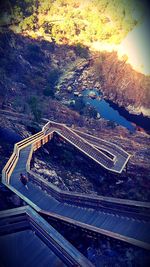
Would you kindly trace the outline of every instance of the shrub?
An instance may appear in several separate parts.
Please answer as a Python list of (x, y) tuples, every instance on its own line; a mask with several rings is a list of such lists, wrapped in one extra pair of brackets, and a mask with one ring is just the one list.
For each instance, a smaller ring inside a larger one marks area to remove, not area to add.
[(107, 124), (108, 127), (112, 129), (114, 129), (116, 127), (116, 123), (113, 121), (108, 121)]
[(85, 115), (91, 118), (95, 118), (96, 120), (97, 116), (97, 109), (96, 111), (95, 107), (88, 105), (84, 108), (84, 115)]
[(48, 81), (48, 83), (52, 86), (50, 87), (54, 87), (58, 82), (60, 74), (60, 71), (57, 69), (53, 69), (49, 72)]
[(50, 97), (54, 98), (55, 92), (55, 90), (47, 86), (43, 91), (43, 94), (48, 97), (50, 96)]
[(88, 48), (84, 47), (82, 44), (78, 43), (75, 48), (75, 52), (77, 56), (79, 56), (83, 58), (88, 58), (89, 54), (88, 52)]
[(39, 46), (35, 44), (29, 44), (27, 50), (27, 56), (28, 60), (32, 63), (33, 62), (38, 62), (42, 60), (42, 52)]
[(74, 106), (74, 109), (80, 113), (82, 115), (84, 112), (85, 104), (83, 98), (84, 97), (80, 97), (76, 98)]
[(30, 97), (30, 98), (28, 102), (29, 105), (32, 112), (34, 116), (35, 121), (39, 122), (41, 118), (42, 112), (39, 107), (39, 104), (37, 98), (34, 96)]

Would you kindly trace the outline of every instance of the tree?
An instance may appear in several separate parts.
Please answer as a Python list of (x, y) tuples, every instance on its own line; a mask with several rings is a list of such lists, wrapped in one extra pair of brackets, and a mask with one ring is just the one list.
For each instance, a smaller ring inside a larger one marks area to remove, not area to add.
[(58, 82), (60, 74), (60, 71), (57, 69), (52, 69), (49, 73), (48, 78), (48, 82), (49, 84), (52, 88), (55, 87)]
[(35, 121), (39, 122), (41, 118), (42, 112), (39, 107), (39, 104), (37, 98), (34, 96), (32, 96), (32, 98), (31, 96), (28, 102), (28, 103), (33, 114), (35, 119)]
[(39, 46), (35, 44), (29, 44), (27, 50), (27, 57), (30, 62), (32, 63), (36, 62), (35, 63), (42, 61), (42, 52)]
[(43, 91), (43, 94), (48, 97), (50, 96), (50, 97), (54, 98), (55, 94), (55, 92), (54, 88), (50, 88), (48, 85)]
[(88, 105), (84, 108), (84, 115), (85, 115), (91, 118), (95, 118), (96, 120), (97, 116), (97, 109), (96, 111), (95, 107)]
[(30, 15), (32, 16), (27, 17), (22, 21), (20, 22), (19, 27), (23, 30), (34, 30), (35, 28), (35, 19), (34, 15)]
[(88, 58), (89, 54), (88, 52), (88, 48), (84, 47), (82, 44), (78, 43), (75, 48), (76, 55), (81, 57), (84, 58)]
[(78, 111), (81, 115), (85, 112), (84, 111), (85, 106), (86, 106), (84, 102), (83, 97), (77, 97), (75, 101), (74, 108), (77, 112)]
[(8, 25), (11, 23), (19, 24), (22, 31), (26, 30), (30, 31), (35, 30), (40, 28), (42, 35), (48, 34), (55, 38), (56, 42), (63, 43), (65, 39), (67, 43), (74, 44), (81, 43), (85, 44), (88, 42), (99, 41), (104, 40), (112, 42), (120, 42), (124, 38), (128, 31), (132, 30), (135, 24), (144, 17), (145, 9), (142, 1), (137, 1), (135, 6), (135, 0), (111, 0), (113, 1), (105, 0), (93, 0), (89, 1), (83, 0), (41, 0), (43, 1), (35, 0), (21, 0), (23, 1), (15, 0), (7, 1), (5, 0), (6, 4), (4, 4), (3, 9), (4, 9), (2, 23)]

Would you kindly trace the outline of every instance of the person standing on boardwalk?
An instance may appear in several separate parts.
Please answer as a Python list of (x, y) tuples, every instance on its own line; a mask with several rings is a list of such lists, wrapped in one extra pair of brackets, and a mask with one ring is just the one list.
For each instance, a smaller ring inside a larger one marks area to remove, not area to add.
[(28, 188), (27, 184), (28, 182), (28, 178), (24, 175), (21, 173), (20, 174), (20, 180), (22, 183), (26, 188), (27, 190)]

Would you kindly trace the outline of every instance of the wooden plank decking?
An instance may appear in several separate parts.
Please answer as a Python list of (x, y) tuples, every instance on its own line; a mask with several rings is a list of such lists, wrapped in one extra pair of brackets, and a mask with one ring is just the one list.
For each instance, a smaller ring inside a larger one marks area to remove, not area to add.
[(20, 152), (20, 156), (16, 166), (11, 176), (10, 185), (18, 191), (21, 195), (35, 204), (39, 207), (41, 211), (48, 213), (55, 213), (65, 218), (72, 219), (74, 223), (78, 222), (82, 224), (86, 224), (87, 228), (92, 229), (92, 226), (95, 231), (100, 232), (106, 231), (108, 235), (112, 233), (117, 236), (123, 239), (125, 238), (132, 243), (136, 243), (142, 246), (149, 247), (150, 241), (150, 222), (137, 219), (133, 217), (129, 217), (125, 214), (124, 216), (119, 214), (119, 212), (112, 213), (104, 211), (99, 208), (99, 210), (88, 208), (78, 207), (78, 206), (60, 202), (53, 197), (42, 190), (39, 186), (34, 184), (31, 181), (29, 184), (29, 190), (26, 189), (19, 180), (19, 176), (20, 172), (26, 173), (26, 163), (30, 152), (31, 146), (29, 145)]
[[(39, 133), (24, 140), (15, 145), (14, 151), (12, 156), (4, 168), (2, 173), (3, 183), (22, 198), (27, 203), (39, 212), (55, 217), (93, 231), (114, 237), (147, 249), (150, 249), (150, 219), (140, 214), (139, 209), (136, 215), (132, 208), (139, 208), (148, 210), (150, 207), (150, 203), (146, 203), (134, 201), (112, 199), (112, 203), (117, 206), (115, 210), (111, 210), (111, 197), (106, 200), (107, 204), (104, 209), (101, 204), (101, 198), (94, 199), (89, 196), (87, 198), (74, 195), (68, 192), (66, 195), (57, 190), (49, 184), (44, 183), (36, 177), (29, 182), (29, 190), (26, 189), (19, 180), (20, 174), (30, 170), (30, 161), (32, 156), (32, 152), (40, 147), (51, 139), (54, 132), (56, 132), (69, 142), (75, 146), (81, 151), (106, 169), (120, 173), (129, 159), (130, 155), (122, 149), (117, 146), (105, 141), (85, 134), (80, 132), (75, 132), (63, 124), (48, 122)], [(114, 157), (110, 157), (102, 151), (106, 151)], [(122, 204), (119, 210), (120, 201)], [(56, 193), (52, 194), (52, 189)], [(102, 152), (97, 149), (100, 148)], [(126, 210), (126, 208), (131, 210)]]

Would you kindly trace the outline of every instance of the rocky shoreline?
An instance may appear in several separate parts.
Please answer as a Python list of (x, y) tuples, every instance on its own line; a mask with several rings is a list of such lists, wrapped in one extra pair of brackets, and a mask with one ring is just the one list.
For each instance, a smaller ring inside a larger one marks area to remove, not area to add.
[(82, 90), (83, 91), (87, 89), (96, 89), (101, 92), (103, 93), (103, 98), (107, 100), (111, 101), (120, 107), (123, 108), (131, 114), (136, 115), (143, 115), (143, 117), (150, 118), (150, 109), (146, 108), (142, 106), (137, 106), (139, 107), (129, 104), (125, 103), (122, 99), (116, 99), (115, 94), (107, 93), (107, 92), (103, 85), (103, 81), (101, 82), (96, 76), (95, 78), (94, 70), (92, 65), (91, 60), (78, 59), (78, 61), (75, 61), (76, 65), (76, 69), (74, 72), (74, 64), (70, 67), (65, 72), (62, 76), (58, 83), (57, 88), (58, 92), (57, 95), (61, 95), (65, 100), (65, 96), (68, 99), (67, 93), (70, 93), (78, 91), (82, 94)]

